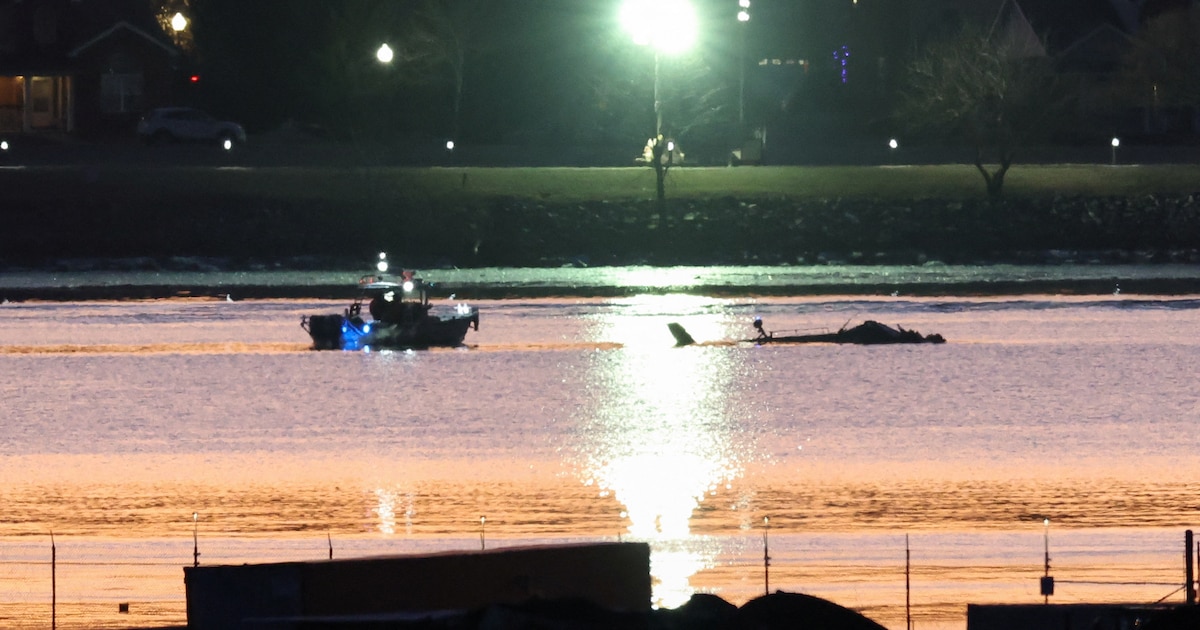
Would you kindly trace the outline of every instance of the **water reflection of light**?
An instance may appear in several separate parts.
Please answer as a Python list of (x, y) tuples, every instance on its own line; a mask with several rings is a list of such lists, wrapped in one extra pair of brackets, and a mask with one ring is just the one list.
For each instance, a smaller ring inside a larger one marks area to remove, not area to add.
[(390, 535), (395, 533), (395, 504), (396, 498), (393, 492), (380, 488), (375, 490), (376, 500), (376, 514), (378, 518), (378, 528), (381, 533)]
[[(612, 314), (599, 316), (597, 338), (615, 341), (624, 346), (618, 351), (596, 356), (594, 381), (602, 385), (585, 424), (588, 430), (587, 470), (601, 490), (610, 490), (626, 510), (630, 537), (650, 543), (655, 605), (669, 608), (684, 604), (694, 591), (689, 582), (694, 574), (713, 565), (716, 553), (706, 539), (692, 535), (689, 523), (693, 513), (714, 486), (737, 475), (739, 465), (732, 439), (735, 420), (727, 405), (734, 372), (729, 348), (672, 348), (663, 342), (667, 322), (695, 317), (716, 300), (686, 296), (638, 297), (617, 302)], [(709, 316), (689, 323), (719, 327)]]

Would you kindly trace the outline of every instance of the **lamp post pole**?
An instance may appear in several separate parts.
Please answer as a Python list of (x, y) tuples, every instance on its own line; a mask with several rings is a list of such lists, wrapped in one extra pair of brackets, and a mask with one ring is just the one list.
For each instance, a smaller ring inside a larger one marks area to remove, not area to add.
[(661, 55), (657, 47), (654, 50), (654, 79), (653, 84), (654, 96), (655, 130), (653, 138), (658, 139), (662, 132), (662, 124), (663, 118), (661, 96), (661, 74), (660, 70), (661, 60)]
[(632, 37), (635, 44), (650, 46), (654, 51), (654, 111), (655, 117), (654, 138), (658, 137), (663, 131), (663, 99), (661, 81), (663, 53), (672, 54), (684, 51), (693, 44), (696, 28), (695, 14), (688, 0), (624, 0), (620, 10), (620, 19), (624, 28)]
[(747, 30), (750, 17), (750, 0), (739, 0), (739, 10), (737, 14), (737, 19), (740, 25), (739, 87), (738, 140), (739, 144), (745, 134), (745, 99)]

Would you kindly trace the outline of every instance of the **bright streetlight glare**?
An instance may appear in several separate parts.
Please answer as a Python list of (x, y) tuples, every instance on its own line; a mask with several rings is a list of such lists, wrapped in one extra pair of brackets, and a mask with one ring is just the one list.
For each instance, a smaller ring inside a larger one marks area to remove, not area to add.
[(391, 63), (394, 57), (394, 53), (388, 44), (384, 43), (379, 48), (376, 53), (377, 59), (382, 63)]
[(666, 53), (678, 53), (689, 49), (694, 45), (698, 29), (698, 21), (694, 9), (687, 0), (625, 0), (619, 15), (622, 26), (632, 37), (636, 44), (653, 46), (656, 50)]
[(1111, 146), (1115, 148), (1120, 146), (1120, 142), (1119, 138), (1115, 137), (1111, 139)]
[(173, 30), (177, 32), (185, 31), (188, 21), (182, 13), (177, 12), (171, 19), (170, 23)]

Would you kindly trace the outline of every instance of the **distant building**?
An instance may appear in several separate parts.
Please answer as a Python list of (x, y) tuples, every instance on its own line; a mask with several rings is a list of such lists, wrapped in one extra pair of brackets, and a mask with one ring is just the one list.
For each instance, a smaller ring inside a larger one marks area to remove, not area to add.
[(177, 87), (182, 54), (158, 23), (147, 2), (128, 0), (0, 0), (0, 132), (74, 132), (88, 134), (130, 130), (139, 115), (148, 107), (168, 103)]

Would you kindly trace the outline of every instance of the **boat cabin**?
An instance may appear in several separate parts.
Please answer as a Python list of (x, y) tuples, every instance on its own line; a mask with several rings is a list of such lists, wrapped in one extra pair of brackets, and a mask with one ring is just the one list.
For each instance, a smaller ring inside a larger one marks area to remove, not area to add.
[(347, 320), (361, 320), (362, 303), (367, 302), (367, 311), (375, 322), (409, 322), (424, 316), (430, 308), (429, 298), (425, 283), (418, 278), (413, 278), (410, 272), (406, 272), (402, 282), (398, 283), (381, 279), (375, 276), (365, 276), (359, 281), (363, 292), (348, 309)]

